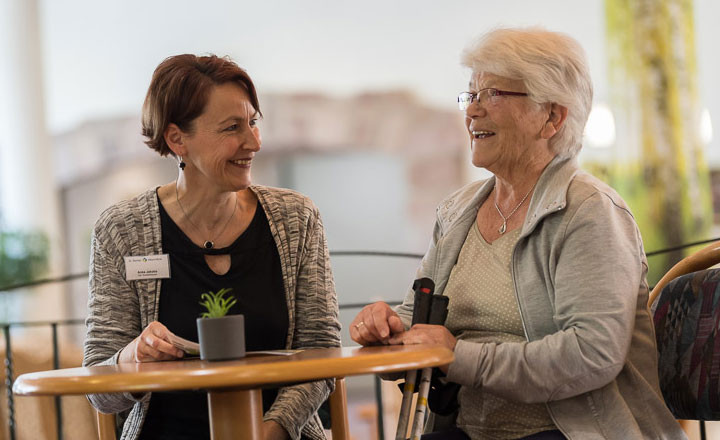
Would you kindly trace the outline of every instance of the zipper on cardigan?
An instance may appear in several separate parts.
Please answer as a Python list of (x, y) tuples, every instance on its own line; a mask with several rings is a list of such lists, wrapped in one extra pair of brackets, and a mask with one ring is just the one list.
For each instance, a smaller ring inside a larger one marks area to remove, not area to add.
[[(510, 268), (513, 285), (513, 290), (515, 294), (517, 305), (526, 339), (528, 343), (530, 342), (521, 305), (520, 306), (519, 295), (517, 289), (517, 283), (515, 277), (515, 253), (518, 243), (525, 237), (521, 236), (518, 240), (513, 248), (511, 258), (512, 263)], [(557, 428), (568, 440), (572, 440), (565, 430), (563, 429), (557, 421), (550, 407), (549, 402), (545, 402), (545, 406), (551, 419)]]
[(517, 289), (517, 283), (515, 275), (515, 263), (516, 265), (515, 253), (517, 245), (524, 237), (520, 237), (513, 248), (511, 255), (511, 259), (512, 263), (510, 268), (511, 272), (511, 276), (513, 283), (513, 290), (515, 295), (518, 311), (520, 316), (524, 334), (527, 342), (529, 342), (529, 338), (524, 316), (523, 311), (521, 306)]

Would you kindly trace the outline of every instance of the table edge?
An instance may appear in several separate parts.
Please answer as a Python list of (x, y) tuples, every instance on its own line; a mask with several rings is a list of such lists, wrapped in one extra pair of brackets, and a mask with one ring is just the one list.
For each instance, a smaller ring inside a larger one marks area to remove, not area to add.
[[(355, 361), (359, 358), (349, 357), (336, 358), (332, 364), (326, 359), (315, 359), (297, 360), (295, 365), (302, 364), (302, 372), (295, 374), (290, 381), (286, 375), (276, 374), (267, 375), (262, 381), (248, 377), (267, 364), (246, 365), (242, 370), (228, 366), (227, 370), (212, 375), (192, 374), (177, 374), (168, 381), (166, 376), (162, 384), (153, 381), (160, 375), (167, 376), (167, 372), (148, 372), (132, 375), (125, 373), (114, 373), (112, 382), (102, 381), (99, 377), (86, 376), (79, 379), (75, 377), (57, 377), (53, 378), (41, 377), (42, 372), (21, 374), (13, 383), (13, 393), (20, 396), (77, 395), (132, 392), (131, 393), (196, 389), (240, 388), (249, 389), (270, 385), (280, 385), (289, 383), (308, 382), (326, 379), (369, 374), (393, 373), (422, 368), (435, 367), (450, 364), (454, 359), (453, 352), (442, 346), (428, 346), (428, 349), (402, 353), (405, 360), (393, 362), (392, 366), (386, 366), (385, 354), (369, 354), (361, 357), (366, 361), (361, 364)], [(188, 382), (192, 382), (192, 386), (187, 386)]]

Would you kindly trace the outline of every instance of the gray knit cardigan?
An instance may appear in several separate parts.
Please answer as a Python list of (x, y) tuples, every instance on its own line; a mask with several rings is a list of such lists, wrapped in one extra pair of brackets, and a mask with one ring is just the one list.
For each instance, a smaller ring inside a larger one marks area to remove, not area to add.
[[(109, 208), (101, 215), (94, 228), (91, 244), (87, 327), (84, 348), (83, 366), (116, 364), (120, 350), (140, 334), (150, 322), (157, 320), (161, 280), (126, 281), (123, 257), (162, 254), (162, 233), (156, 189), (151, 189), (133, 199), (121, 202)], [(288, 333), (286, 343), (287, 349), (303, 349), (340, 346), (340, 327), (337, 301), (323, 226), (317, 209), (309, 198), (291, 190), (251, 186), (266, 214), (280, 257), (288, 311)], [(333, 379), (282, 388), (264, 419), (275, 421), (285, 428), (293, 439), (299, 439), (301, 435), (313, 439), (325, 439), (316, 410), (334, 388)], [(152, 393), (139, 397), (123, 393), (87, 395), (91, 404), (103, 413), (118, 413), (123, 426), (121, 440), (135, 440), (139, 435)]]

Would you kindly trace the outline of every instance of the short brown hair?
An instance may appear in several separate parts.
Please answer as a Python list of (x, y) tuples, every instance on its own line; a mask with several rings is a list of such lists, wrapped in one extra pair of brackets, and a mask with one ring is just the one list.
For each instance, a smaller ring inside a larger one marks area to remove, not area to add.
[(229, 58), (212, 55), (199, 57), (192, 54), (184, 54), (166, 58), (155, 70), (142, 108), (142, 135), (146, 137), (146, 144), (163, 156), (173, 154), (163, 137), (168, 124), (173, 123), (186, 132), (191, 132), (193, 121), (204, 112), (212, 86), (235, 82), (248, 92), (251, 103), (256, 111), (261, 115), (255, 86), (246, 71)]

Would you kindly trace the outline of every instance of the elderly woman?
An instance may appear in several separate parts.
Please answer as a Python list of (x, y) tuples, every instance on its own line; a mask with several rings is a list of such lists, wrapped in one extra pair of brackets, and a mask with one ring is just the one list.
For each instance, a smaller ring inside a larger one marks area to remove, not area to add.
[(454, 351), (455, 361), (444, 369), (447, 381), (460, 384), (456, 428), (440, 435), (431, 433), (427, 438), (486, 439), (673, 439), (686, 438), (665, 405), (659, 391), (653, 326), (648, 310), (647, 264), (638, 227), (626, 204), (613, 189), (579, 169), (575, 158), (581, 147), (582, 133), (591, 107), (592, 86), (583, 51), (575, 41), (564, 35), (537, 29), (498, 29), (485, 35), (465, 49), (461, 62), (472, 70), (468, 90), (457, 97), (464, 114), (474, 165), (493, 172), (491, 179), (472, 183), (454, 193), (440, 204), (430, 246), (417, 275), (434, 279), (437, 293), (450, 297), (446, 326), (417, 325), (408, 330), (413, 308), (411, 293), (395, 312), (382, 302), (365, 307), (354, 320), (350, 329), (352, 338), (363, 345), (437, 343)]
[[(256, 89), (246, 72), (229, 59), (210, 56), (179, 55), (166, 59), (155, 70), (143, 108), (142, 125), (147, 145), (162, 156), (173, 155), (179, 163), (178, 179), (109, 208), (99, 218), (92, 237), (89, 300), (84, 365), (102, 365), (180, 359), (184, 354), (169, 342), (172, 334), (197, 341), (196, 319), (202, 311), (199, 303), (201, 293), (230, 287), (237, 301), (229, 313), (244, 313), (247, 350), (296, 349), (339, 346), (340, 342), (337, 302), (324, 232), (317, 209), (308, 198), (289, 190), (251, 185), (251, 165), (262, 144), (258, 122), (261, 116)], [(91, 403), (102, 412), (120, 413), (124, 420), (121, 440), (209, 438), (207, 398), (204, 393), (178, 393), (89, 395)], [(264, 439), (325, 439), (316, 411), (332, 390), (334, 382), (330, 380), (263, 391)], [(171, 269), (165, 279), (139, 279), (125, 267), (124, 256), (164, 256)]]

